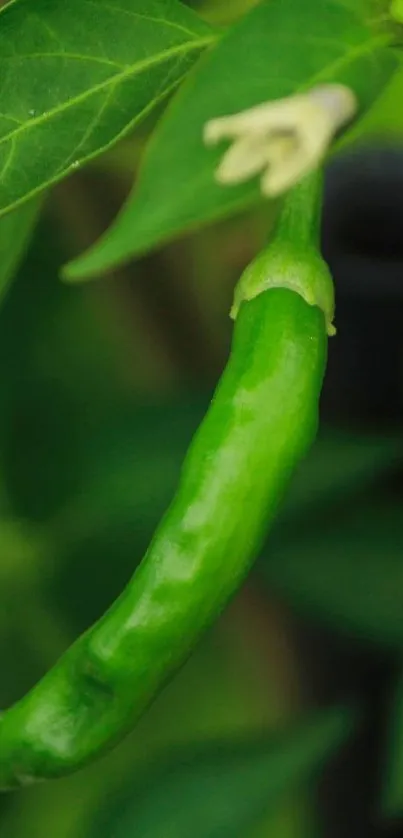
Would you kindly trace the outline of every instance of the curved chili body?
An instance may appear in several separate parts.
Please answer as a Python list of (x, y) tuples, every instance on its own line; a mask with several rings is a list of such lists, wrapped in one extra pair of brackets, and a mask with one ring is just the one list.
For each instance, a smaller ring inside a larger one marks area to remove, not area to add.
[(11, 788), (37, 779), (64, 775), (89, 761), (112, 745), (128, 730), (162, 685), (189, 654), (203, 630), (211, 624), (240, 585), (260, 547), (294, 467), (306, 451), (316, 434), (319, 397), (325, 365), (327, 340), (324, 314), (319, 308), (307, 304), (300, 295), (288, 289), (273, 288), (242, 304), (235, 326), (231, 355), (205, 418), (195, 436), (184, 463), (177, 493), (160, 525), (144, 559), (124, 592), (100, 621), (80, 638), (35, 688), (0, 719), (0, 788)]

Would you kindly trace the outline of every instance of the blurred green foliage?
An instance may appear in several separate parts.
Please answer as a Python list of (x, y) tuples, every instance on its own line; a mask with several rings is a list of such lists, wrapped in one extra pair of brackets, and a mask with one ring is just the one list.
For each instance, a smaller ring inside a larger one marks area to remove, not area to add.
[(244, 836), (255, 822), (259, 822), (267, 811), (278, 803), (285, 791), (302, 779), (306, 782), (312, 772), (318, 772), (332, 749), (340, 746), (351, 726), (352, 713), (337, 708), (298, 729), (272, 736), (268, 741), (249, 741), (237, 744), (217, 743), (174, 755), (155, 772), (136, 783), (128, 785), (125, 797), (121, 796), (113, 808), (100, 816), (91, 836), (125, 838), (132, 834), (139, 834), (145, 838), (186, 838), (190, 833), (197, 838), (221, 838), (225, 836)]
[[(165, 398), (145, 393), (121, 372), (122, 362), (108, 306), (99, 305), (99, 288), (74, 291), (55, 281), (63, 253), (56, 227), (46, 212), (27, 258), (0, 311), (0, 354), (3, 379), (0, 444), (2, 517), (0, 523), (2, 602), (0, 625), (1, 706), (11, 704), (38, 679), (78, 634), (109, 605), (132, 573), (175, 486), (185, 449), (208, 403), (210, 391), (176, 392)], [(276, 642), (270, 641), (272, 621), (276, 638), (276, 616), (261, 614), (268, 638), (261, 641), (262, 650), (256, 649), (256, 630), (243, 631), (242, 605), (219, 624), (172, 685), (155, 704), (131, 738), (105, 760), (75, 777), (0, 799), (0, 834), (12, 838), (24, 836), (27, 822), (33, 838), (55, 835), (65, 838), (89, 836), (90, 825), (107, 788), (112, 801), (127, 773), (159, 760), (172, 745), (243, 736), (271, 728), (287, 717), (298, 700), (290, 654), (277, 662)], [(285, 837), (294, 835), (300, 806), (297, 798), (292, 807), (282, 805), (271, 815)], [(276, 680), (262, 673), (262, 660), (277, 668)], [(119, 295), (123, 289), (118, 285), (107, 291)], [(140, 345), (141, 364), (148, 363)]]
[[(184, 453), (205, 410), (228, 349), (230, 325), (226, 316), (234, 282), (261, 240), (269, 213), (263, 209), (188, 237), (109, 281), (73, 289), (57, 281), (61, 263), (98, 236), (126, 193), (148, 129), (127, 140), (93, 167), (93, 181), (74, 177), (57, 190), (45, 206), (30, 249), (13, 286), (9, 282), (36, 222), (37, 206), (28, 205), (0, 223), (0, 255), (8, 249), (0, 267), (0, 583), (0, 707), (19, 699), (80, 633), (108, 607), (134, 571), (175, 488)], [(377, 434), (324, 425), (313, 449), (293, 481), (284, 506), (249, 583), (139, 724), (134, 733), (108, 757), (73, 777), (0, 798), (0, 838), (173, 838), (193, 832), (201, 838), (328, 838), (324, 804), (313, 779), (353, 727), (348, 711), (330, 711), (294, 735), (294, 723), (317, 701), (305, 674), (300, 642), (306, 624), (356, 643), (363, 654), (387, 658), (400, 674), (402, 641), (401, 502), (402, 437), (400, 426)], [(402, 691), (400, 679), (391, 696), (383, 756), (385, 772), (384, 810), (395, 817), (403, 814)], [(399, 141), (403, 131), (401, 100), (403, 73), (396, 75), (377, 104), (350, 135), (349, 141), (370, 135)], [(191, 3), (212, 22), (224, 26), (255, 1)]]
[[(0, 655), (0, 700), (3, 707), (15, 700), (40, 677), (72, 640), (106, 609), (133, 572), (176, 485), (184, 452), (207, 406), (213, 386), (176, 384), (168, 394), (145, 393), (142, 387), (144, 369), (132, 378), (121, 373), (131, 361), (118, 350), (121, 336), (111, 323), (111, 308), (99, 297), (124, 293), (126, 280), (73, 290), (55, 281), (65, 248), (46, 210), (27, 258), (0, 311), (0, 360), (3, 383), (0, 446), (1, 478), (1, 565), (2, 597)], [(190, 798), (187, 818), (200, 808), (215, 821), (213, 800), (207, 800), (212, 776), (217, 777), (213, 757), (199, 763), (200, 744), (213, 752), (222, 740), (238, 754), (233, 765), (228, 755), (228, 771), (235, 771), (243, 747), (264, 736), (296, 716), (305, 704), (303, 684), (296, 666), (293, 633), (283, 610), (272, 602), (272, 589), (308, 617), (368, 641), (399, 647), (400, 562), (397, 544), (400, 514), (384, 500), (384, 512), (378, 502), (379, 489), (403, 460), (400, 434), (364, 435), (324, 426), (311, 454), (296, 475), (275, 530), (270, 538), (249, 589), (240, 596), (126, 742), (104, 760), (74, 777), (0, 799), (0, 834), (7, 838), (23, 838), (29, 821), (31, 837), (90, 838), (94, 824), (112, 817), (125, 784), (134, 807), (149, 801), (149, 813), (157, 816), (164, 787), (151, 778), (145, 798), (134, 795), (143, 774), (158, 778), (173, 746), (187, 745), (191, 766), (206, 774), (206, 798)], [(266, 817), (270, 779), (263, 774), (259, 785), (252, 779), (253, 795), (234, 795), (247, 817), (244, 828), (234, 833), (233, 820), (217, 835), (294, 837), (312, 834), (314, 810), (310, 797), (284, 793)], [(149, 361), (133, 338), (133, 368)], [(293, 766), (293, 736), (277, 752)], [(122, 825), (120, 838), (135, 834), (129, 816), (127, 830)], [(167, 767), (169, 783), (180, 782), (175, 769)], [(140, 835), (159, 835), (149, 825)], [(292, 785), (293, 772), (287, 775), (283, 786)], [(259, 579), (270, 582), (265, 596)], [(179, 826), (172, 825), (172, 835), (180, 837)], [(177, 816), (183, 819), (186, 811), (176, 807)], [(116, 834), (106, 826), (105, 838)], [(182, 778), (190, 783), (193, 769)], [(192, 247), (203, 247), (194, 236)], [(259, 772), (259, 761), (250, 769)]]

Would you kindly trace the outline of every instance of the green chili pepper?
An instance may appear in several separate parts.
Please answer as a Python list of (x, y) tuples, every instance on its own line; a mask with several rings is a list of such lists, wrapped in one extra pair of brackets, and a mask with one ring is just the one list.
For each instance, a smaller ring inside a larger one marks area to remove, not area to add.
[(248, 271), (236, 301), (237, 316), (230, 357), (207, 414), (194, 438), (184, 464), (178, 491), (156, 533), (144, 559), (125, 591), (100, 621), (81, 637), (32, 691), (6, 712), (0, 720), (0, 787), (5, 789), (72, 772), (107, 749), (127, 732), (170, 675), (186, 659), (204, 629), (214, 621), (246, 575), (273, 518), (292, 471), (313, 440), (317, 426), (318, 403), (326, 357), (326, 324), (330, 328), (332, 293), (328, 272), (317, 251), (318, 190), (316, 175), (289, 193), (273, 242)]

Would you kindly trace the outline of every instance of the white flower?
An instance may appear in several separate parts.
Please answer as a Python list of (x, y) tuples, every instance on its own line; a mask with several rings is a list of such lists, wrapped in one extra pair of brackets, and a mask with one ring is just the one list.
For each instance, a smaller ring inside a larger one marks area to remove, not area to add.
[(216, 180), (222, 184), (238, 184), (262, 173), (261, 190), (264, 195), (273, 197), (285, 192), (320, 163), (337, 131), (352, 118), (358, 107), (356, 96), (351, 89), (339, 84), (317, 86), (303, 94), (294, 95), (284, 99), (267, 102), (237, 114), (214, 119), (206, 123), (204, 130), (204, 143), (211, 145), (225, 139), (234, 141), (225, 153), (216, 172)]

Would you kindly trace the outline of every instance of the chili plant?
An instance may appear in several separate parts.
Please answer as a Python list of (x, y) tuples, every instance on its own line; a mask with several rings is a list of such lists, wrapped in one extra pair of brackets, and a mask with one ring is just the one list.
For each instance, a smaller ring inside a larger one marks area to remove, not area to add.
[[(233, 325), (231, 350), (211, 402), (189, 447), (173, 495), (145, 553), (120, 596), (69, 647), (39, 681), (2, 712), (0, 720), (0, 786), (5, 791), (74, 773), (110, 750), (131, 731), (169, 678), (181, 667), (243, 583), (253, 563), (263, 551), (267, 535), (282, 506), (290, 481), (315, 439), (329, 341), (338, 342), (332, 276), (320, 250), (324, 166), (345, 149), (370, 135), (374, 124), (391, 134), (402, 90), (400, 60), (403, 35), (401, 4), (373, 0), (263, 0), (257, 3), (188, 5), (172, 0), (12, 0), (0, 10), (0, 280), (5, 312), (13, 291), (10, 286), (40, 216), (83, 167), (100, 172), (106, 159), (114, 172), (139, 138), (142, 151), (133, 189), (109, 228), (59, 271), (71, 297), (79, 293), (78, 284), (101, 277), (205, 225), (218, 230), (224, 220), (259, 212), (267, 227), (264, 244), (253, 255), (236, 282), (229, 314)], [(192, 776), (201, 787), (196, 835), (247, 835), (270, 803), (317, 771), (360, 726), (360, 708), (346, 703), (329, 707), (274, 741), (225, 743), (212, 768), (209, 752), (191, 758), (182, 777), (167, 766), (168, 786), (191, 794)], [(385, 794), (385, 812), (396, 815), (403, 807), (401, 698), (394, 716), (398, 719)], [(163, 835), (144, 802), (148, 791), (138, 791), (139, 806), (116, 822), (112, 817), (109, 835)], [(216, 769), (225, 793), (243, 799), (229, 813), (225, 806), (206, 818), (213, 789), (207, 784)], [(306, 589), (314, 602), (319, 572), (302, 562), (288, 593)], [(363, 630), (358, 606), (342, 605), (327, 592), (320, 601), (327, 618), (341, 609)], [(287, 585), (287, 563), (266, 562), (264, 576), (273, 587)], [(43, 527), (27, 533), (33, 564), (42, 550)], [(390, 633), (396, 648), (401, 644), (402, 619), (397, 616)], [(379, 618), (379, 632), (372, 619), (367, 635), (385, 635), (387, 619)], [(4, 483), (4, 508), (13, 507), (6, 476)], [(187, 827), (171, 826), (164, 834), (184, 835)], [(167, 798), (156, 795), (157, 805), (164, 814)], [(171, 822), (170, 806), (160, 822)], [(344, 589), (337, 580), (329, 589)]]

